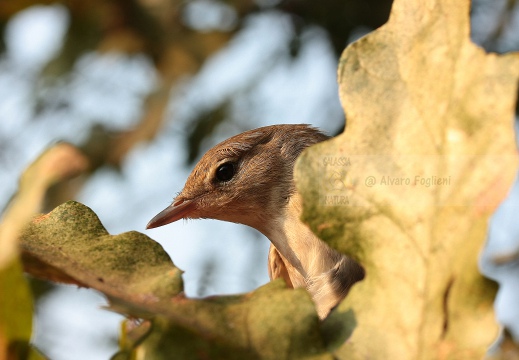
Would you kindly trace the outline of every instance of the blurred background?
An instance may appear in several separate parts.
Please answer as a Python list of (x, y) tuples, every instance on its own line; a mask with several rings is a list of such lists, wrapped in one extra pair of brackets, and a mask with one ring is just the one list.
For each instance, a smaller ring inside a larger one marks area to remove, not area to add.
[[(249, 129), (277, 123), (309, 123), (332, 135), (342, 132), (346, 120), (338, 99), (336, 72), (339, 56), (347, 45), (385, 23), (388, 18), (392, 0), (208, 0), (95, 0), (87, 2), (76, 0), (50, 1), (18, 0), (0, 2), (0, 199), (0, 209), (4, 209), (17, 187), (17, 180), (24, 168), (52, 143), (63, 140), (73, 143), (87, 153), (92, 165), (88, 173), (73, 181), (55, 186), (48, 194), (45, 212), (70, 199), (75, 199), (94, 209), (110, 234), (134, 230), (143, 232), (162, 244), (177, 266), (184, 270), (185, 290), (189, 297), (248, 292), (269, 280), (266, 268), (268, 240), (255, 231), (239, 225), (207, 220), (176, 223), (146, 232), (146, 222), (166, 206), (181, 189), (192, 167), (205, 151), (223, 139)], [(120, 316), (100, 309), (105, 302), (96, 292), (64, 286), (54, 286), (33, 280), (33, 288), (38, 297), (34, 342), (50, 359), (107, 359), (116, 352)], [(474, 41), (489, 51), (506, 52), (519, 49), (519, 0), (477, 0), (472, 3), (472, 36)]]

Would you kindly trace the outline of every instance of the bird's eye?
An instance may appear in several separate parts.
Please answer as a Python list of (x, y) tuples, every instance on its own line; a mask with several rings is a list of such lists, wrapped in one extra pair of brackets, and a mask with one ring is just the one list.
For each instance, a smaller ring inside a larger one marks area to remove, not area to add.
[(228, 162), (221, 165), (217, 168), (216, 173), (216, 178), (218, 181), (225, 182), (231, 180), (235, 173), (235, 167), (233, 163)]

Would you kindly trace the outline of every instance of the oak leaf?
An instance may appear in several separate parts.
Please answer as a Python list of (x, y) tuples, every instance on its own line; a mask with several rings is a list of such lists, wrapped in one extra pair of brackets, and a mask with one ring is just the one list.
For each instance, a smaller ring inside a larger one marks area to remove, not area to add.
[(336, 311), (355, 314), (357, 322), (350, 339), (336, 352), (340, 358), (355, 359), (468, 359), (481, 358), (498, 333), (492, 307), (496, 285), (479, 274), (477, 259), (486, 236), (489, 216), (511, 185), (517, 166), (513, 119), (519, 69), (518, 54), (488, 54), (469, 40), (469, 1), (428, 1), (396, 0), (388, 23), (350, 46), (343, 52), (338, 69), (341, 101), (348, 118), (345, 132), (333, 140), (320, 144), (304, 152), (296, 165), (296, 182), (305, 199), (303, 218), (319, 236), (334, 247), (358, 260), (366, 269), (366, 279), (355, 285), (348, 296)]

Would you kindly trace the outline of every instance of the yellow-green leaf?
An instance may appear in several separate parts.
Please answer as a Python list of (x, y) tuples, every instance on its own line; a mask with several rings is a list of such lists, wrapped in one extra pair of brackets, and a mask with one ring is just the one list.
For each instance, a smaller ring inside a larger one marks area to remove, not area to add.
[(133, 317), (141, 317), (151, 320), (151, 329), (141, 328), (137, 331), (127, 332), (116, 359), (137, 358), (144, 352), (146, 359), (167, 359), (173, 352), (183, 359), (209, 358), (214, 359), (333, 359), (327, 346), (344, 341), (348, 335), (334, 324), (327, 326), (321, 324), (310, 296), (304, 289), (292, 290), (281, 280), (264, 286), (249, 294), (198, 299), (187, 299), (182, 292), (181, 271), (175, 267), (160, 245), (143, 234), (131, 232), (115, 236), (109, 235), (95, 214), (84, 205), (71, 201), (60, 206), (48, 214), (37, 217), (22, 232), (21, 245), (25, 269), (32, 274), (46, 279), (74, 284), (99, 290), (111, 300), (112, 309)]
[(173, 297), (182, 291), (181, 271), (175, 267), (167, 254), (160, 245), (145, 235), (135, 232), (128, 232), (114, 236), (109, 235), (93, 211), (80, 203), (70, 201), (58, 207), (48, 214), (37, 217), (23, 231), (21, 237), (22, 256), (26, 271), (35, 276), (53, 281), (74, 284), (100, 290), (109, 296), (139, 303), (153, 302), (163, 298)]

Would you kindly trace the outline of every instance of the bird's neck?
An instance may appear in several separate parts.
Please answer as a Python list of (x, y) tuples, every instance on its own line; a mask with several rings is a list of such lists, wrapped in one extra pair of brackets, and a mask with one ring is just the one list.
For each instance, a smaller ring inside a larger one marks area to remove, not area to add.
[(307, 286), (309, 281), (330, 270), (337, 262), (337, 254), (323, 242), (313, 234), (309, 227), (300, 220), (302, 209), (302, 200), (300, 195), (296, 192), (289, 200), (284, 212), (272, 222), (268, 224), (268, 228), (263, 231), (282, 256), (302, 275), (304, 283), (294, 284), (295, 287)]

